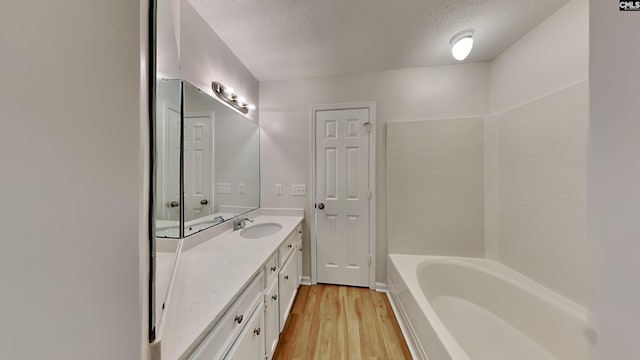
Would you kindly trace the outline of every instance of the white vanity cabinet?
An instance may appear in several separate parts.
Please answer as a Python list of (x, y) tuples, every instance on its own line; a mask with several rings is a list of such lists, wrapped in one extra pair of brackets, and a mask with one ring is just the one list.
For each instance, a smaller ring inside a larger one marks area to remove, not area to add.
[[(244, 261), (244, 265), (258, 268), (246, 285), (240, 290), (234, 290), (233, 298), (225, 306), (221, 315), (210, 330), (197, 336), (203, 340), (194, 340), (194, 345), (185, 345), (195, 349), (186, 348), (178, 357), (167, 356), (171, 359), (208, 360), (270, 360), (273, 356), (296, 295), (300, 277), (300, 261), (301, 225), (289, 223), (288, 234), (285, 239), (281, 237), (271, 239), (272, 245), (264, 249), (258, 248), (263, 244), (255, 244), (256, 251), (262, 251), (262, 256), (254, 263), (247, 262), (245, 258), (238, 258), (233, 262), (238, 264)], [(235, 249), (235, 245), (246, 247), (248, 242), (242, 240), (243, 244), (231, 238), (225, 246)], [(221, 256), (212, 250), (210, 256)], [(242, 253), (233, 251), (229, 256)], [(210, 243), (212, 248), (218, 243)], [(205, 251), (200, 250), (199, 256)], [(264, 260), (266, 254), (271, 254)], [(221, 288), (215, 291), (225, 291)]]

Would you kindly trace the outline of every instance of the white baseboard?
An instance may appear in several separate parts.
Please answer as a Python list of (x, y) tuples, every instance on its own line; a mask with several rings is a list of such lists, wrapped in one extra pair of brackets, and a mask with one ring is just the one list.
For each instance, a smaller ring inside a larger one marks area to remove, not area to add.
[(376, 282), (376, 289), (374, 289), (378, 292), (388, 293), (388, 288), (386, 283)]
[(308, 276), (302, 276), (300, 284), (303, 285), (312, 285), (311, 280), (312, 279)]

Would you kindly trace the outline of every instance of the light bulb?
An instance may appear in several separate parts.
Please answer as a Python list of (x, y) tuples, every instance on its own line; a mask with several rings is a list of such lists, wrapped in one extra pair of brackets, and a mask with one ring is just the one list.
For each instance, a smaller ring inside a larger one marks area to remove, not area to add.
[(471, 51), (473, 47), (473, 37), (475, 30), (473, 29), (468, 29), (462, 31), (458, 33), (450, 40), (452, 56), (457, 60), (461, 61), (467, 58)]
[(243, 97), (238, 97), (236, 100), (241, 106), (245, 104), (246, 104), (246, 99)]
[(459, 40), (453, 45), (452, 50), (452, 54), (455, 59), (461, 61), (465, 59), (470, 53), (472, 49), (473, 45), (473, 38), (469, 37), (466, 37)]
[(235, 93), (235, 89), (231, 87), (228, 87), (224, 88), (223, 92), (227, 95), (231, 95)]
[(248, 104), (247, 108), (250, 110), (255, 110), (256, 108), (257, 107), (253, 104)]

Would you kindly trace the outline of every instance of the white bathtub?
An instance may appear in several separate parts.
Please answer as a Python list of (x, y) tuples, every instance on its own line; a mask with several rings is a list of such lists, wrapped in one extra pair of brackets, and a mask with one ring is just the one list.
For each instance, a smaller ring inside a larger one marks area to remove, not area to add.
[(585, 309), (503, 265), (489, 260), (481, 259), (391, 254), (388, 269), (388, 279), (389, 293), (395, 310), (412, 345), (414, 357), (432, 360), (544, 360), (548, 359), (581, 360), (588, 358), (587, 325), (587, 313)]

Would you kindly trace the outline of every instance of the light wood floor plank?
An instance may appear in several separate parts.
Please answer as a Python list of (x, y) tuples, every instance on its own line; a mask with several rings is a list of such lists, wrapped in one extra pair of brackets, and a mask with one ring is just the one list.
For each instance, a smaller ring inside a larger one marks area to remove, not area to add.
[(361, 288), (331, 285), (300, 286), (293, 306), (273, 358), (275, 360), (304, 359), (353, 360), (362, 359), (412, 359), (409, 351), (385, 294)]

